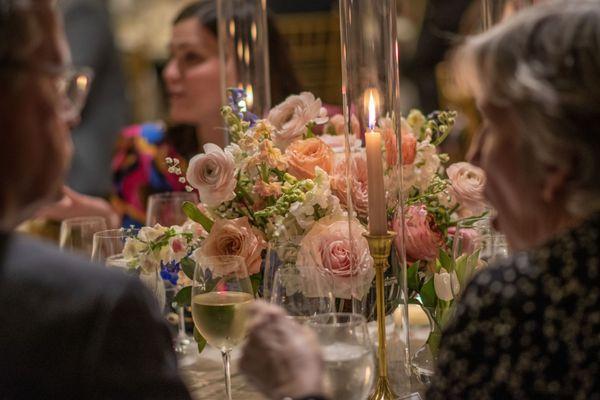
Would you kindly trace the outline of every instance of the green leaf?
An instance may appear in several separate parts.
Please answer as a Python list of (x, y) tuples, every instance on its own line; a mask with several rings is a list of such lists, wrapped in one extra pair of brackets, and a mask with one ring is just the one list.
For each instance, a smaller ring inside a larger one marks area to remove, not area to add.
[(184, 273), (189, 279), (193, 280), (194, 278), (194, 272), (196, 264), (195, 263), (190, 257), (183, 257), (180, 262), (181, 268)]
[(173, 301), (177, 302), (179, 306), (188, 306), (191, 304), (192, 286), (186, 286), (181, 289), (175, 296), (173, 300)]
[(199, 353), (202, 353), (207, 343), (206, 339), (202, 336), (198, 330), (194, 326), (193, 334), (194, 338), (197, 343)]
[(261, 275), (259, 274), (254, 274), (256, 275), (251, 275), (250, 278), (253, 290), (254, 295), (256, 296), (259, 288), (262, 283)]
[(435, 295), (434, 280), (432, 276), (429, 280), (424, 283), (421, 289), (420, 294), (423, 304), (426, 307), (434, 308), (437, 298), (436, 293)]
[(182, 208), (187, 217), (194, 221), (198, 223), (209, 233), (214, 223), (214, 221), (202, 213), (195, 204), (186, 201), (183, 204)]
[(419, 287), (418, 272), (419, 263), (418, 261), (414, 263), (407, 269), (407, 284), (409, 289), (411, 290), (418, 291)]
[(454, 263), (452, 259), (448, 253), (446, 253), (443, 249), (439, 249), (439, 259), (441, 267), (445, 269), (449, 272), (451, 272), (454, 268)]

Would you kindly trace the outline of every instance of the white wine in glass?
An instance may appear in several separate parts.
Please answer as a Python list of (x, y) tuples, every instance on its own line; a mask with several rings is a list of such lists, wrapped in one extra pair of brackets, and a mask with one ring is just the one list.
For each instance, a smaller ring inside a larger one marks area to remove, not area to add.
[(243, 340), (246, 334), (248, 313), (247, 309), (254, 299), (253, 289), (247, 271), (244, 259), (237, 256), (215, 256), (213, 257), (202, 257), (196, 261), (192, 291), (192, 313), (195, 327), (210, 345), (220, 350), (223, 358), (227, 400), (231, 400), (230, 351)]

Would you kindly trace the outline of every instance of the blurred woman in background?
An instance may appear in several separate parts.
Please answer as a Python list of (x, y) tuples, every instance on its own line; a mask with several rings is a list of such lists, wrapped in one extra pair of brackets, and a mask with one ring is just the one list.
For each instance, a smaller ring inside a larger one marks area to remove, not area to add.
[[(123, 216), (123, 226), (144, 224), (147, 197), (153, 193), (184, 190), (184, 186), (175, 175), (169, 173), (165, 160), (166, 156), (182, 160), (184, 170), (187, 160), (200, 151), (205, 142), (224, 146), (225, 134), (220, 113), (221, 97), (217, 28), (216, 5), (214, 1), (202, 0), (187, 5), (174, 19), (170, 46), (170, 57), (163, 74), (169, 101), (169, 125), (150, 123), (132, 126), (123, 131), (113, 163), (115, 191), (112, 204)], [(269, 21), (270, 68), (273, 103), (278, 103), (300, 88), (294, 74), (282, 38), (273, 24)], [(239, 19), (249, 18), (250, 10), (243, 7), (237, 11)]]

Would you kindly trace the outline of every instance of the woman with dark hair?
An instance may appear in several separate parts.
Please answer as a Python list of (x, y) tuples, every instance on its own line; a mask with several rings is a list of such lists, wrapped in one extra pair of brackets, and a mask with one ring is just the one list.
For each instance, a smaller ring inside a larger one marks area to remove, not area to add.
[[(206, 142), (224, 146), (223, 122), (220, 114), (221, 98), (216, 8), (215, 1), (201, 0), (186, 6), (174, 19), (170, 46), (170, 59), (162, 72), (169, 100), (169, 126), (153, 123), (133, 126), (124, 130), (113, 164), (115, 189), (113, 203), (122, 215), (124, 226), (144, 224), (146, 199), (153, 193), (185, 189), (175, 175), (168, 173), (165, 157), (179, 158), (185, 166), (186, 161), (199, 151)], [(273, 23), (269, 23), (270, 64), (272, 97), (274, 102), (279, 102), (289, 95), (298, 91), (299, 85), (294, 75), (282, 38)], [(249, 18), (249, 9), (241, 7), (237, 19)]]

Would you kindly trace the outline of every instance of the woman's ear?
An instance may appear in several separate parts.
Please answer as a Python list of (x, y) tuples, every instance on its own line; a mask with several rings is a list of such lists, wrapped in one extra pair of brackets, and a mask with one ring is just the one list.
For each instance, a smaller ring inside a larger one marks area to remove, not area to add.
[(542, 189), (542, 199), (547, 203), (552, 203), (562, 196), (562, 192), (565, 190), (571, 169), (566, 167), (546, 166), (544, 183)]

